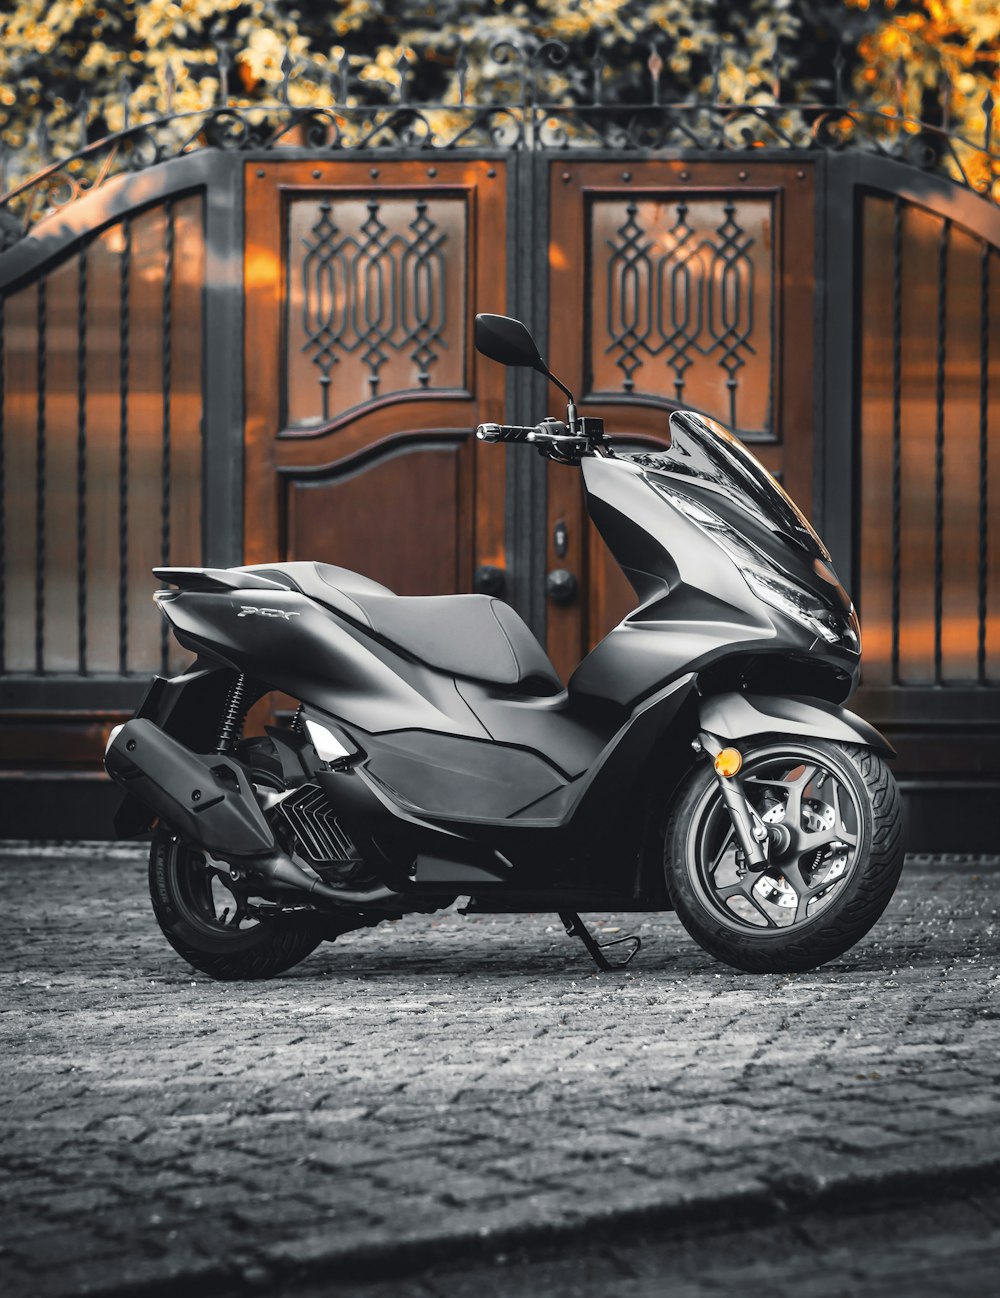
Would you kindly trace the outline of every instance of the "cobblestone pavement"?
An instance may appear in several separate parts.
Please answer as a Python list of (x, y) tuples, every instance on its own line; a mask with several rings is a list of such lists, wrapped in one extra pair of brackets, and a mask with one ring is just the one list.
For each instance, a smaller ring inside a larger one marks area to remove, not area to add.
[(272, 1291), (271, 1298), (322, 1298), (334, 1291), (339, 1298), (667, 1298), (752, 1298), (939, 1298), (996, 1295), (1000, 1243), (1000, 1194), (938, 1196), (934, 1203), (908, 1201), (851, 1211), (847, 1205), (791, 1215), (784, 1220), (763, 1222), (751, 1211), (743, 1223), (661, 1230), (629, 1230), (597, 1242), (577, 1242), (573, 1248), (513, 1249), (480, 1259), (437, 1263), (419, 1274), (332, 1286), (319, 1282)]
[[(162, 940), (148, 907), (143, 860), (135, 849), (0, 852), (3, 1090), (0, 1096), (0, 1289), (12, 1294), (276, 1292), (318, 1275), (374, 1281), (457, 1254), (482, 1258), (529, 1243), (610, 1238), (617, 1232), (810, 1211), (958, 1182), (967, 1190), (1000, 1170), (1000, 953), (997, 949), (1000, 870), (911, 865), (883, 923), (859, 947), (830, 966), (805, 976), (736, 974), (699, 951), (672, 916), (589, 917), (606, 930), (640, 925), (646, 944), (628, 974), (599, 974), (554, 917), (421, 917), (348, 936), (271, 984), (216, 984), (190, 971)], [(440, 1292), (394, 1281), (379, 1293)]]

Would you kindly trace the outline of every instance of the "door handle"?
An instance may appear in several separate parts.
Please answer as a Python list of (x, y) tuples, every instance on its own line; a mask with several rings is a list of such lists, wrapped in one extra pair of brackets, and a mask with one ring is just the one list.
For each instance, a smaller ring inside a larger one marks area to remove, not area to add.
[(565, 568), (558, 568), (549, 572), (546, 579), (546, 589), (548, 596), (552, 602), (558, 605), (565, 605), (571, 603), (576, 599), (579, 589), (577, 580), (574, 574)]
[(502, 597), (505, 589), (505, 570), (495, 565), (482, 565), (476, 569), (473, 579), (473, 588), (476, 593), (497, 597)]

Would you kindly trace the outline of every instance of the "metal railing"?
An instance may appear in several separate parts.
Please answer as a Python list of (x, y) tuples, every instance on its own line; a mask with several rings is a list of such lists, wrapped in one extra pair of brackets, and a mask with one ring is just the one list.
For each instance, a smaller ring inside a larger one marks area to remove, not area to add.
[(645, 61), (645, 85), (633, 96), (631, 79), (609, 80), (601, 57), (590, 60), (586, 94), (572, 101), (548, 96), (547, 75), (568, 65), (571, 51), (558, 40), (527, 46), (503, 40), (489, 50), (492, 61), (509, 72), (508, 87), (483, 103), (468, 98), (468, 57), (460, 50), (455, 66), (456, 102), (418, 103), (409, 92), (415, 70), (405, 55), (399, 60), (396, 90), (381, 103), (355, 103), (347, 59), (333, 60), (325, 73), (329, 105), (293, 106), (289, 87), (302, 63), (286, 53), (274, 102), (230, 102), (228, 50), (219, 50), (219, 90), (216, 104), (184, 113), (173, 112), (173, 77), (168, 77), (166, 113), (142, 122), (131, 121), (129, 86), (123, 82), (124, 129), (90, 142), (89, 101), (82, 95), (77, 108), (81, 148), (24, 175), (20, 155), (48, 156), (50, 145), (43, 118), (30, 149), (15, 150), (0, 141), (0, 249), (14, 245), (38, 220), (116, 177), (204, 148), (259, 151), (291, 145), (319, 151), (498, 149), (517, 152), (600, 148), (625, 153), (672, 150), (700, 153), (731, 153), (761, 147), (800, 150), (865, 149), (928, 171), (945, 171), (955, 182), (996, 201), (1000, 190), (1000, 157), (993, 140), (994, 97), (988, 89), (978, 102), (985, 119), (982, 137), (976, 140), (951, 128), (949, 107), (953, 88), (945, 79), (940, 84), (940, 121), (931, 123), (904, 113), (906, 68), (899, 65), (896, 104), (866, 105), (851, 100), (844, 82), (845, 59), (839, 47), (831, 64), (829, 100), (783, 98), (779, 53), (773, 57), (771, 85), (754, 102), (728, 103), (720, 95), (721, 48), (713, 49), (711, 86), (705, 98), (674, 99), (664, 76), (665, 61), (654, 43)]

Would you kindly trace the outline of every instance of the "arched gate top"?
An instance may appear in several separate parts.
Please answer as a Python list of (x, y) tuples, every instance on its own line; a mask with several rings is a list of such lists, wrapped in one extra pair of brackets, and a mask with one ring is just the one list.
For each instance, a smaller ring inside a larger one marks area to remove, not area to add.
[[(492, 47), (491, 57), (510, 67), (513, 89), (509, 96), (479, 103), (467, 99), (465, 73), (459, 68), (457, 102), (421, 103), (409, 99), (410, 64), (401, 60), (399, 85), (392, 99), (382, 104), (353, 104), (343, 63), (331, 66), (329, 106), (292, 106), (288, 89), (297, 63), (287, 54), (275, 103), (233, 103), (223, 74), (216, 105), (132, 123), (126, 102), (125, 129), (95, 141), (87, 141), (87, 102), (80, 102), (81, 149), (25, 175), (16, 151), (0, 146), (0, 250), (12, 248), (36, 225), (122, 174), (142, 172), (201, 151), (248, 155), (295, 147), (319, 155), (455, 152), (548, 153), (588, 150), (627, 155), (716, 156), (763, 150), (863, 153), (926, 174), (948, 176), (953, 184), (996, 202), (998, 186), (992, 177), (1000, 158), (992, 135), (993, 97), (988, 90), (980, 103), (986, 122), (981, 140), (951, 130), (946, 103), (937, 123), (904, 116), (902, 86), (897, 104), (863, 105), (851, 100), (844, 83), (844, 61), (840, 51), (832, 66), (830, 102), (784, 100), (776, 63), (774, 83), (750, 102), (726, 102), (720, 95), (721, 52), (716, 52), (711, 89), (706, 98), (675, 100), (663, 80), (664, 61), (654, 46), (646, 63), (647, 82), (632, 99), (611, 98), (602, 63), (595, 59), (581, 83), (588, 88), (574, 103), (546, 101), (543, 72), (569, 64), (569, 49), (556, 40), (531, 48), (504, 41)], [(47, 152), (44, 128), (34, 142), (37, 151)]]

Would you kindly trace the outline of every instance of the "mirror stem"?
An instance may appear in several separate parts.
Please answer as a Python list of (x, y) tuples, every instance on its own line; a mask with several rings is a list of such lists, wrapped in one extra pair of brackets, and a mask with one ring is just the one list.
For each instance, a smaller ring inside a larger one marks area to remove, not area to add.
[(563, 392), (567, 399), (567, 407), (568, 421), (571, 429), (575, 427), (577, 420), (577, 411), (574, 398), (572, 393), (547, 367), (543, 367), (541, 371), (547, 378)]

